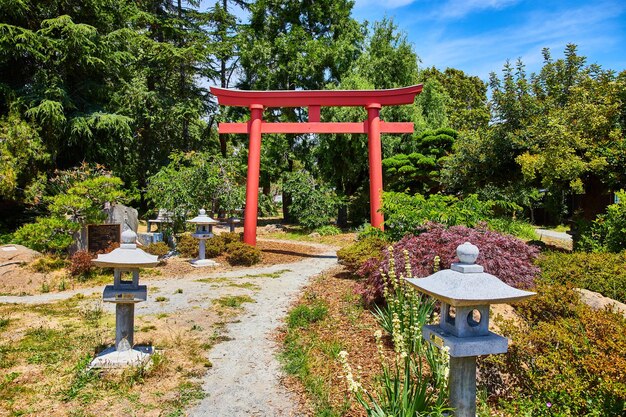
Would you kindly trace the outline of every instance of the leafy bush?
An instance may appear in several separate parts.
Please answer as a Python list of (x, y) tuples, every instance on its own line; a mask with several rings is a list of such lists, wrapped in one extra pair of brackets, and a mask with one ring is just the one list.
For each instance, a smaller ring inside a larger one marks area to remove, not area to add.
[(481, 382), (496, 398), (500, 399), (499, 406), (512, 415), (545, 416), (612, 416), (623, 415), (626, 407), (626, 319), (621, 315), (606, 311), (595, 311), (580, 302), (578, 295), (570, 286), (538, 284), (538, 296), (517, 306), (516, 310), (521, 320), (499, 321), (500, 326), (504, 335), (512, 339), (507, 355), (494, 355), (482, 360), (480, 375), (486, 375)]
[(180, 235), (177, 239), (176, 244), (176, 249), (182, 257), (187, 258), (197, 258), (199, 251), (199, 244), (198, 240), (194, 238), (189, 233), (185, 233)]
[(64, 268), (67, 264), (66, 260), (60, 257), (56, 256), (42, 256), (31, 263), (29, 266), (34, 271), (42, 273), (46, 273)]
[(44, 218), (38, 218), (35, 223), (26, 224), (18, 229), (14, 234), (13, 240), (15, 243), (23, 245), (37, 251), (58, 253), (66, 251), (73, 243), (73, 234), (80, 229), (79, 224), (62, 218), (54, 217), (48, 217)]
[(461, 200), (453, 196), (436, 194), (425, 197), (421, 194), (409, 195), (404, 193), (386, 192), (383, 196), (383, 203), (382, 210), (385, 216), (386, 233), (394, 240), (398, 240), (408, 234), (418, 234), (425, 229), (425, 225), (430, 222), (434, 222), (448, 226), (461, 225), (473, 227), (494, 217), (494, 208), (514, 210), (521, 209), (514, 204), (500, 201), (480, 201), (476, 195), (470, 195)]
[(534, 228), (531, 224), (524, 221), (508, 218), (491, 218), (485, 221), (489, 229), (502, 233), (512, 235), (522, 239), (531, 240), (537, 239), (537, 235)]
[(164, 242), (155, 242), (157, 243), (152, 243), (143, 248), (144, 251), (150, 254), (155, 255), (161, 258), (169, 253), (170, 249), (168, 245)]
[(335, 236), (341, 234), (341, 229), (333, 225), (327, 225), (319, 227), (315, 230), (321, 236)]
[(242, 240), (242, 235), (241, 233), (233, 232), (229, 232), (225, 233), (221, 233), (219, 236), (222, 240), (224, 244), (224, 245), (228, 245), (231, 243), (237, 242), (241, 242)]
[(626, 251), (618, 254), (606, 253), (589, 253), (579, 252), (571, 253), (549, 252), (541, 255), (538, 259), (537, 264), (541, 269), (541, 281), (553, 284), (567, 284), (597, 292), (626, 304)]
[(220, 255), (224, 252), (226, 246), (224, 239), (221, 235), (216, 235), (206, 240), (205, 245), (205, 254), (207, 258), (212, 258), (216, 257)]
[(591, 223), (582, 221), (578, 223), (578, 237), (575, 242), (575, 249), (580, 250), (598, 252), (619, 252), (626, 249), (626, 192), (622, 191), (616, 194), (620, 202), (608, 206), (606, 214), (600, 215)]
[(356, 272), (369, 258), (381, 259), (384, 251), (389, 245), (384, 239), (376, 236), (371, 236), (362, 239), (350, 245), (343, 247), (337, 252), (337, 256), (340, 263), (348, 268), (352, 273)]
[(338, 200), (334, 192), (328, 187), (316, 181), (314, 177), (307, 171), (301, 170), (296, 172), (287, 173), (283, 180), (283, 192), (287, 194), (291, 197), (291, 203), (289, 206), (289, 214), (300, 224), (306, 228), (310, 229), (314, 229), (328, 224), (330, 220), (335, 214), (338, 204)]
[(92, 262), (93, 256), (87, 251), (78, 251), (72, 255), (70, 262), (69, 272), (71, 276), (76, 277), (83, 280), (88, 277), (93, 267)]
[[(439, 256), (441, 269), (449, 268), (452, 262), (456, 261), (456, 247), (466, 241), (478, 246), (480, 253), (477, 263), (483, 266), (486, 272), (496, 276), (509, 285), (520, 288), (530, 288), (539, 270), (533, 263), (538, 254), (538, 249), (528, 245), (513, 236), (503, 235), (484, 228), (473, 229), (463, 226), (454, 226), (447, 229), (442, 224), (425, 225), (427, 231), (418, 236), (407, 236), (393, 246), (393, 257), (401, 259), (407, 249), (413, 276), (424, 277), (433, 273), (433, 260)], [(382, 302), (384, 280), (380, 272), (388, 273), (390, 252), (386, 249), (381, 260), (371, 259), (364, 264), (357, 273), (366, 278), (360, 291), (366, 303)], [(396, 265), (396, 273), (405, 275), (405, 264)]]
[(239, 265), (246, 266), (250, 266), (255, 264), (261, 261), (261, 251), (257, 247), (253, 246), (243, 243), (231, 243), (228, 247), (228, 253), (226, 259), (229, 264), (233, 266)]

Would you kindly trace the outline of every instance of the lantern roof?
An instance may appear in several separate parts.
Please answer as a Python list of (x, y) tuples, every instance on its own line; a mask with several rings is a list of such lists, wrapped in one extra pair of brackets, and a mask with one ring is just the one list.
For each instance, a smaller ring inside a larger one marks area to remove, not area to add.
[(193, 218), (194, 219), (187, 220), (188, 223), (199, 224), (216, 224), (220, 223), (218, 221), (213, 219), (209, 216), (206, 214), (206, 210), (202, 209), (199, 210), (199, 215)]
[(125, 268), (132, 268), (153, 267), (158, 264), (158, 256), (148, 254), (141, 249), (137, 248), (136, 242), (137, 234), (129, 228), (122, 233), (121, 238), (122, 242), (120, 247), (107, 254), (99, 254), (97, 258), (92, 260), (93, 265), (102, 267)]
[(429, 295), (452, 306), (475, 306), (518, 302), (534, 295), (536, 293), (517, 289), (506, 284), (496, 277), (485, 272), (482, 266), (475, 264), (479, 251), (476, 246), (467, 242), (457, 248), (457, 255), (461, 262), (452, 264), (450, 269), (439, 271), (425, 278), (411, 278), (406, 280), (420, 291)]

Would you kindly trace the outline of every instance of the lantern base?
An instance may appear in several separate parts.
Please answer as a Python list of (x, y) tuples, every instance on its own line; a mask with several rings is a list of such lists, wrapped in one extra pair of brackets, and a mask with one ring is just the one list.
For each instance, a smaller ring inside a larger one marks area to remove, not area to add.
[(142, 346), (138, 345), (131, 349), (123, 351), (117, 351), (114, 345), (104, 350), (93, 359), (89, 365), (89, 369), (116, 369), (130, 367), (137, 367), (146, 366), (149, 362), (151, 356), (154, 352), (154, 348), (151, 346)]
[(213, 267), (220, 266), (218, 265), (220, 264), (213, 260), (209, 259), (198, 259), (191, 261), (191, 265), (195, 267)]

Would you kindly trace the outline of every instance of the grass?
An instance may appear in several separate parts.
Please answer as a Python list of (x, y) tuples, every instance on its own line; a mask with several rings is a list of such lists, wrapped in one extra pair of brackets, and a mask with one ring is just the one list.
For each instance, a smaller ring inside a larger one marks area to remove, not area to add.
[[(113, 343), (115, 332), (115, 316), (103, 310), (99, 296), (89, 297), (78, 295), (62, 301), (38, 305), (0, 304), (0, 415), (92, 416), (103, 415), (139, 415), (184, 416), (190, 404), (205, 396), (198, 380), (212, 364), (207, 358), (207, 350), (219, 341), (220, 324), (214, 325), (216, 313), (208, 320), (206, 312), (200, 316), (195, 328), (170, 328), (171, 323), (165, 320), (155, 320), (155, 316), (165, 318), (166, 314), (136, 318), (137, 333), (134, 341), (146, 345), (146, 332), (166, 353), (153, 354), (151, 366), (104, 372), (89, 370), (88, 366), (95, 352)], [(236, 306), (253, 301), (248, 297), (232, 297), (223, 299), (225, 305)], [(9, 331), (12, 337), (5, 337)]]
[(288, 269), (284, 269), (273, 272), (266, 273), (252, 274), (247, 274), (242, 277), (245, 278), (270, 278), (275, 279), (281, 277), (284, 273), (288, 272), (292, 272), (292, 270)]
[(214, 303), (222, 307), (227, 307), (237, 309), (242, 308), (243, 303), (251, 303), (256, 302), (250, 296), (246, 295), (238, 295), (236, 296), (225, 296), (214, 300)]

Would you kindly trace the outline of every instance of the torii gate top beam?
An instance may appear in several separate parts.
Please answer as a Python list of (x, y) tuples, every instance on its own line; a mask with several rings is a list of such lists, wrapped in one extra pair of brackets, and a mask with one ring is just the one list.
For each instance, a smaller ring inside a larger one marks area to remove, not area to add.
[(422, 84), (408, 87), (382, 90), (290, 90), (258, 91), (227, 89), (211, 87), (211, 93), (217, 97), (220, 105), (247, 107), (254, 105), (261, 105), (265, 108), (272, 107), (297, 107), (320, 106), (360, 106), (367, 107), (373, 104), (378, 106), (412, 104), (416, 95), (422, 91)]

